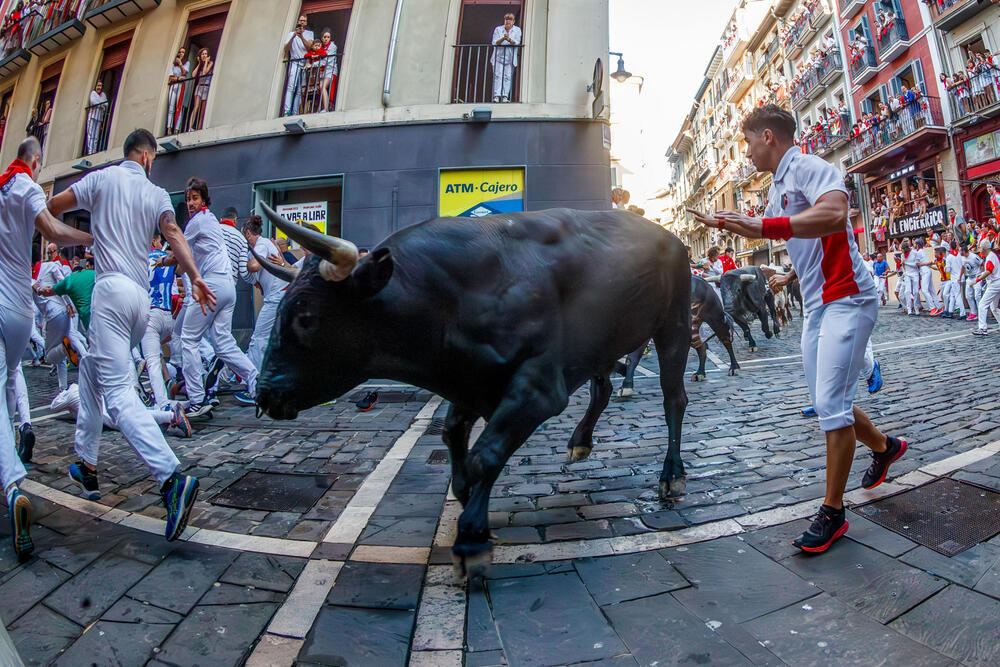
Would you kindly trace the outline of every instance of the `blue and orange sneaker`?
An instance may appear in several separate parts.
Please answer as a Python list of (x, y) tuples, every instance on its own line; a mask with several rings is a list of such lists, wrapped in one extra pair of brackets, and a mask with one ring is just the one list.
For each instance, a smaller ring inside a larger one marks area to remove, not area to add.
[(162, 498), (167, 511), (165, 537), (167, 541), (176, 540), (184, 531), (199, 490), (199, 483), (196, 477), (180, 474), (175, 472), (161, 487)]
[(16, 487), (10, 495), (8, 511), (10, 519), (12, 540), (15, 553), (19, 562), (24, 562), (29, 559), (34, 547), (30, 534), (31, 512), (31, 503)]

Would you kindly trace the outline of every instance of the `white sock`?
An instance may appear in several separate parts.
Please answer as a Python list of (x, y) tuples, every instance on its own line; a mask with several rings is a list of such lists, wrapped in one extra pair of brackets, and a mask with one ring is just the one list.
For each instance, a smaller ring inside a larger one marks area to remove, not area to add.
[(12, 506), (12, 501), (14, 493), (18, 490), (17, 484), (15, 483), (10, 485), (6, 492), (6, 499), (8, 507)]

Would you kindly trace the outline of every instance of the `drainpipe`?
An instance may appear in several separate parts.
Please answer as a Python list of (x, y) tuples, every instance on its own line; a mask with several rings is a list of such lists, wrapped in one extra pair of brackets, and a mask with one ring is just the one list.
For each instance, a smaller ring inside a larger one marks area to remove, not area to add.
[(396, 0), (396, 3), (387, 58), (382, 96), (382, 103), (384, 107), (388, 107), (390, 100), (391, 79), (394, 56), (398, 35), (398, 31), (401, 13), (404, 0)]

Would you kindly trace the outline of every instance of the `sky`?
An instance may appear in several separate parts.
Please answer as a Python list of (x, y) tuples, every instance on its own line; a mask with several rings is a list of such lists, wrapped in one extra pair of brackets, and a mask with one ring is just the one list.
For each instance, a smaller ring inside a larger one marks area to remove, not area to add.
[[(662, 146), (661, 154), (666, 152), (691, 106), (713, 50), (718, 44), (727, 22), (739, 0), (610, 0), (610, 50), (623, 53), (626, 70), (645, 78), (642, 91), (645, 134), (651, 145)], [(617, 67), (617, 58), (609, 56), (608, 71), (613, 73)]]

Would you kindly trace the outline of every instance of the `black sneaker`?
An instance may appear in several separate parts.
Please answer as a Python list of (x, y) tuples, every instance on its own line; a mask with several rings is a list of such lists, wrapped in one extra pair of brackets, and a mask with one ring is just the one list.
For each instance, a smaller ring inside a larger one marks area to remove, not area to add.
[(82, 460), (75, 464), (71, 464), (68, 469), (69, 478), (83, 491), (83, 496), (89, 500), (95, 501), (100, 498), (100, 494), (98, 480), (96, 472), (89, 469)]
[(30, 423), (24, 423), (18, 429), (20, 437), (17, 447), (17, 453), (22, 463), (29, 463), (32, 457), (35, 444), (35, 436)]
[(219, 378), (220, 373), (224, 367), (224, 362), (220, 359), (216, 358), (210, 366), (204, 382), (204, 386), (206, 395), (212, 395), (215, 387)]
[(849, 524), (845, 519), (845, 513), (843, 507), (839, 510), (824, 504), (820, 509), (818, 513), (810, 517), (813, 521), (809, 529), (792, 543), (795, 547), (809, 553), (820, 553), (826, 551), (835, 540), (841, 537), (847, 532)]
[(187, 418), (190, 419), (201, 417), (206, 415), (211, 416), (212, 407), (210, 403), (204, 402), (196, 404), (192, 403), (187, 405), (184, 411)]
[(356, 402), (356, 407), (361, 411), (368, 411), (372, 409), (377, 401), (379, 396), (377, 391), (369, 391), (363, 398)]
[(887, 474), (890, 464), (899, 459), (907, 451), (907, 444), (905, 440), (887, 436), (887, 447), (885, 451), (880, 453), (872, 452), (872, 461), (863, 478), (861, 486), (865, 489), (873, 489), (883, 482)]

